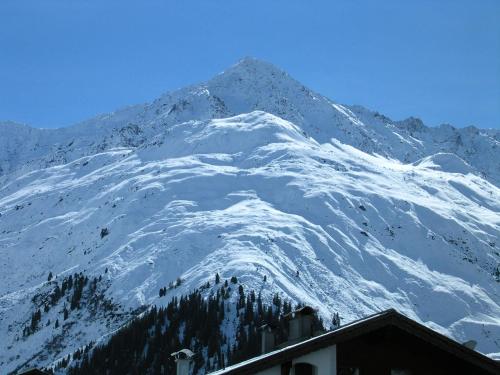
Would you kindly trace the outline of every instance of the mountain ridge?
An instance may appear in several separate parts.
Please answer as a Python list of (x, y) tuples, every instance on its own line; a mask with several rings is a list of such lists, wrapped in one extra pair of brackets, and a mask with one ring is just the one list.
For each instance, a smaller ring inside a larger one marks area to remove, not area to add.
[[(494, 155), (496, 148), (500, 147), (500, 132), (494, 130), (460, 129), (445, 125), (435, 128), (427, 127), (418, 119), (412, 117), (399, 121), (392, 121), (387, 117), (359, 106), (345, 106), (338, 104), (310, 90), (291, 77), (285, 72), (269, 63), (250, 58), (245, 58), (207, 82), (182, 88), (163, 95), (149, 104), (129, 106), (108, 114), (104, 114), (66, 128), (48, 130), (51, 134), (55, 134), (56, 148), (50, 142), (39, 147), (43, 149), (31, 156), (21, 154), (19, 164), (33, 164), (37, 167), (50, 165), (84, 155), (89, 148), (94, 152), (112, 147), (137, 146), (164, 128), (185, 121), (228, 117), (257, 110), (268, 112), (295, 123), (321, 143), (334, 138), (370, 153), (377, 153), (408, 163), (438, 152), (448, 152), (457, 153), (480, 173), (497, 184), (500, 180), (500, 167), (490, 162), (491, 158), (475, 157), (477, 151)], [(21, 135), (20, 140), (10, 147), (4, 146), (0, 148), (15, 154), (26, 148), (21, 141), (25, 135)], [(18, 166), (7, 166), (7, 156), (0, 153), (0, 169), (13, 172)], [(43, 166), (35, 161), (43, 155)], [(31, 148), (36, 149), (39, 144), (34, 144)]]

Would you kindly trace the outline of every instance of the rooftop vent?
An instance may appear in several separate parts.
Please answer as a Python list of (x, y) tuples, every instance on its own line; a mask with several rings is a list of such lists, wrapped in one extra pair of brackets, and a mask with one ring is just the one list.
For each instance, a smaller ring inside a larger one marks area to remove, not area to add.
[(473, 340), (468, 340), (470, 341), (463, 342), (465, 343), (461, 344), (469, 349), (474, 350), (477, 345), (477, 341)]

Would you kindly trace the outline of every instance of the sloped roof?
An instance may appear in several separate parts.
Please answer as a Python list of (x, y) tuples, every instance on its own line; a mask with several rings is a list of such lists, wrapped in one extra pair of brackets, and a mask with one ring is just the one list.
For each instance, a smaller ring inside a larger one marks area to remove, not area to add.
[(394, 326), (429, 343), (442, 350), (458, 357), (492, 374), (500, 374), (500, 366), (496, 361), (453, 340), (403, 315), (394, 309), (390, 309), (344, 325), (337, 329), (269, 353), (264, 354), (212, 373), (210, 375), (239, 375), (252, 374), (275, 366), (320, 349), (346, 341), (387, 326)]
[(308, 306), (304, 306), (289, 313), (284, 315), (284, 318), (289, 319), (294, 317), (297, 315), (311, 315), (315, 313), (316, 311), (312, 307)]
[(188, 359), (194, 356), (194, 354), (191, 350), (187, 349), (182, 349), (178, 351), (171, 354), (171, 357), (182, 358), (182, 359), (186, 358)]
[(31, 369), (26, 370), (20, 373), (17, 374), (19, 375), (49, 375), (48, 373), (41, 370), (35, 368), (31, 368)]

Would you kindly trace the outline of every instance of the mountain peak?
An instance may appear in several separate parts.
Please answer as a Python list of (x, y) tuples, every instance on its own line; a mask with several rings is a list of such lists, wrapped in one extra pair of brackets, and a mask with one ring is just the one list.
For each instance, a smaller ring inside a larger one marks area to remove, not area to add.
[(265, 72), (276, 73), (284, 75), (289, 75), (285, 71), (276, 66), (269, 62), (252, 57), (247, 56), (241, 59), (235, 64), (228, 68), (225, 72), (234, 71), (261, 72)]
[(251, 57), (244, 57), (235, 64), (230, 67), (219, 74), (210, 81), (210, 83), (223, 81), (238, 82), (250, 82), (283, 80), (297, 82), (292, 78), (283, 70), (268, 62)]

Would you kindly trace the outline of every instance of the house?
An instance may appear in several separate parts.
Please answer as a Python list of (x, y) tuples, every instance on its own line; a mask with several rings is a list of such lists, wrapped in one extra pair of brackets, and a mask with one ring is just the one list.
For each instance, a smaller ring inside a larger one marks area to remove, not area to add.
[[(270, 375), (424, 375), (442, 374), (485, 375), (500, 375), (500, 367), (499, 363), (471, 349), (471, 342), (463, 345), (412, 320), (392, 309), (368, 317), (342, 326), (335, 330), (312, 337), (308, 316), (313, 309), (308, 308), (296, 312), (291, 316), (289, 332), (292, 336), (285, 346), (276, 348), (272, 351), (251, 359), (215, 372), (211, 375), (242, 375), (247, 374)], [(273, 329), (265, 326), (262, 332), (263, 349), (268, 348), (273, 341), (268, 338)]]

